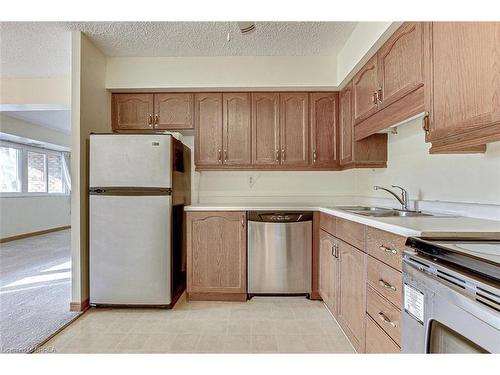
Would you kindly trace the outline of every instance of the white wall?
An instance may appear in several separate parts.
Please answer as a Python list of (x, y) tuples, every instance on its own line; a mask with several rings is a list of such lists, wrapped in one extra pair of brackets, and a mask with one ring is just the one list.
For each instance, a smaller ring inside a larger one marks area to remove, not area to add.
[(45, 104), (70, 105), (71, 82), (69, 77), (53, 77), (49, 78), (34, 77), (30, 78), (0, 78), (0, 104)]
[(398, 128), (398, 135), (389, 135), (388, 160), (387, 169), (370, 170), (372, 169), (356, 170), (355, 177), (356, 193), (361, 196), (378, 197), (387, 197), (386, 193), (372, 190), (374, 185), (389, 186), (393, 184), (402, 186), (408, 189), (411, 198), (420, 200), (458, 202), (500, 205), (500, 142), (488, 144), (486, 154), (450, 155), (428, 155), (429, 144), (424, 141), (424, 133), (421, 129), (421, 120), (417, 119)]
[(107, 72), (106, 87), (113, 90), (120, 89), (206, 89), (221, 88), (250, 89), (255, 88), (264, 89), (268, 88), (283, 89), (334, 89), (337, 83), (336, 70), (336, 61), (334, 57), (308, 56), (279, 57), (271, 56), (240, 56), (222, 57), (163, 57), (141, 58), (137, 57), (123, 58), (107, 58)]
[(106, 58), (89, 40), (88, 38), (79, 32), (72, 32), (72, 94), (71, 99), (72, 121), (72, 156), (71, 163), (72, 177), (71, 210), (72, 214), (71, 219), (72, 230), (71, 237), (72, 265), (72, 302), (81, 303), (89, 297), (88, 282), (88, 160), (87, 151), (89, 135), (92, 132), (110, 132), (111, 128), (110, 109), (111, 111), (110, 93), (105, 89), (106, 71)]
[(69, 196), (35, 196), (31, 197), (0, 197), (0, 238), (6, 238), (22, 234), (45, 230), (47, 229), (61, 227), (70, 225), (70, 201)]
[[(0, 197), (0, 239), (70, 225), (70, 198), (68, 194), (64, 196), (41, 196), (19, 197)], [(8, 116), (0, 112), (0, 132), (61, 146), (69, 147), (70, 143), (70, 135), (51, 129), (14, 118)]]

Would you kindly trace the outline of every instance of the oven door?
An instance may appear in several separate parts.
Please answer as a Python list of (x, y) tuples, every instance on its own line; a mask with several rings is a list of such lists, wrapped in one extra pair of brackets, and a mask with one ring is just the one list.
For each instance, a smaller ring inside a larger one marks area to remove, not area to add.
[(448, 273), (449, 281), (443, 278), (445, 273), (439, 276), (425, 271), (425, 266), (420, 263), (414, 263), (405, 259), (403, 266), (404, 296), (402, 326), (402, 353), (500, 353), (500, 313), (493, 308), (486, 306), (475, 299), (472, 294), (460, 286), (460, 280), (451, 278), (452, 274)]

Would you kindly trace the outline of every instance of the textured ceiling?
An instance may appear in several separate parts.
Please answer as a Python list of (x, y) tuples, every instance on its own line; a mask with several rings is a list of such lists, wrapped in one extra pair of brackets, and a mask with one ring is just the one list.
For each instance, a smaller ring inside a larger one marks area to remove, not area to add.
[(47, 110), (43, 111), (15, 111), (3, 112), (5, 115), (39, 125), (45, 127), (57, 130), (66, 133), (70, 133), (71, 125), (71, 111), (67, 110)]
[[(0, 76), (33, 76), (32, 70), (37, 69), (37, 76), (51, 76), (68, 74), (70, 69), (70, 37), (67, 31), (79, 30), (85, 33), (101, 50), (106, 56), (139, 56), (144, 57), (169, 56), (335, 56), (348, 38), (357, 22), (256, 22), (256, 31), (245, 35), (240, 33), (236, 22), (91, 22), (7, 23), (0, 23), (0, 51), (1, 57)], [(227, 41), (227, 32), (231, 34), (231, 40)]]

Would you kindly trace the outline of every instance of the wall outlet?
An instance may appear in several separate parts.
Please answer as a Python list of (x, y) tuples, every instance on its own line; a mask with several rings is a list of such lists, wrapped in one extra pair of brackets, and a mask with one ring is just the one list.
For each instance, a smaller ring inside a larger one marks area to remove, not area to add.
[(258, 179), (259, 177), (259, 175), (251, 175), (249, 176), (248, 177), (248, 184), (249, 188), (253, 188), (253, 187)]

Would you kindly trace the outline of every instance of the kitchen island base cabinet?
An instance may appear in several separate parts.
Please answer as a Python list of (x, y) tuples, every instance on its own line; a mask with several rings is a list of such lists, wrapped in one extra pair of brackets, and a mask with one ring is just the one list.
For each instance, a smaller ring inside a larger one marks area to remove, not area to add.
[(246, 212), (220, 212), (187, 212), (187, 299), (196, 300), (245, 301), (247, 297), (246, 272)]

